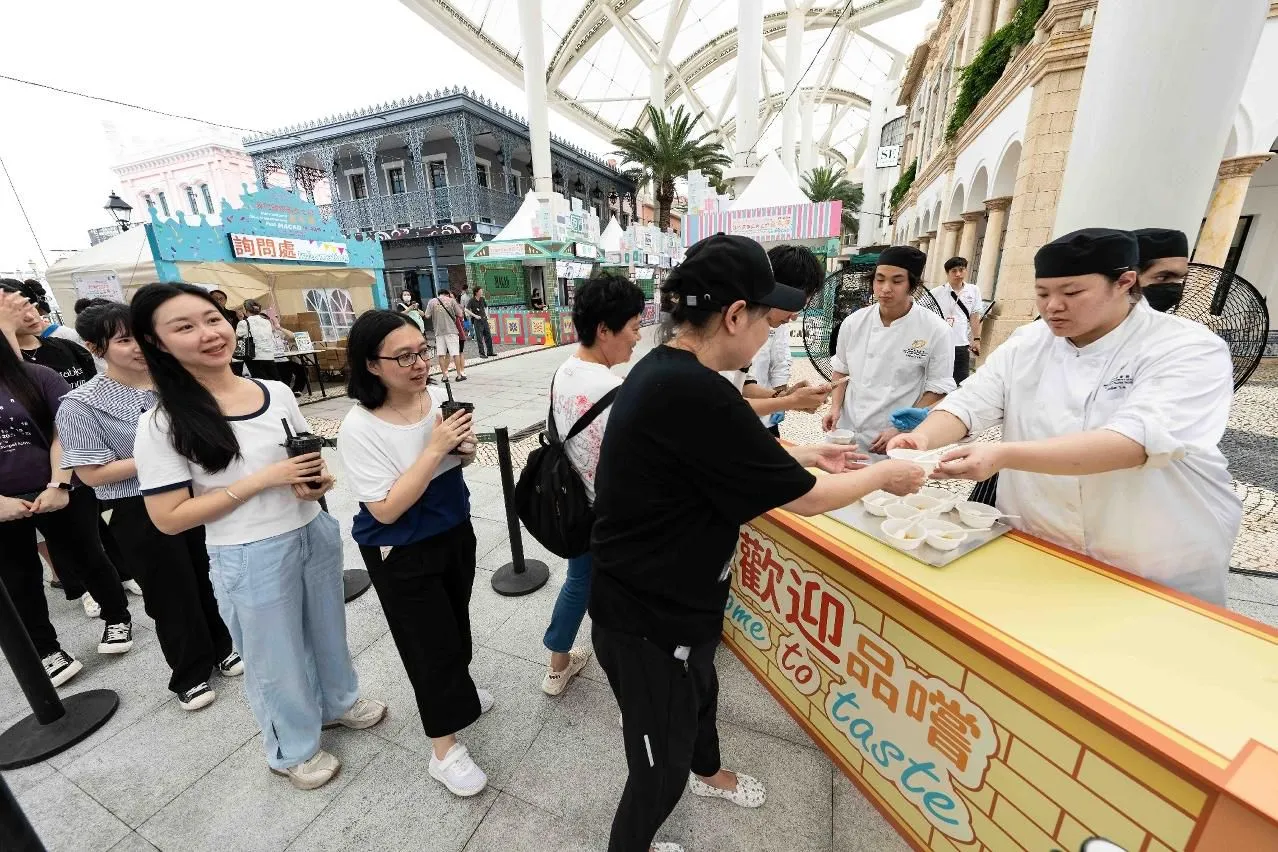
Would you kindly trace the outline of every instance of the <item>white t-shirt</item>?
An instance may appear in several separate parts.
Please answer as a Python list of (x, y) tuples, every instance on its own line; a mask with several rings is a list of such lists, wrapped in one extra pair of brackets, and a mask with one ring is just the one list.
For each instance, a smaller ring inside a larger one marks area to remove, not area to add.
[(264, 361), (269, 360), (274, 360), (276, 349), (276, 341), (273, 327), (269, 319), (260, 315), (253, 315), (240, 321), (237, 327), (237, 337), (246, 337), (251, 333), (254, 343), (255, 351), (252, 360)]
[[(427, 387), (430, 409), (422, 420), (410, 425), (397, 425), (382, 420), (360, 405), (352, 407), (343, 420), (339, 431), (338, 448), (342, 458), (345, 478), (356, 499), (363, 503), (374, 503), (385, 499), (394, 484), (417, 460), (430, 442), (439, 405), (447, 399), (446, 391), (435, 387)], [(460, 457), (448, 454), (436, 468), (432, 478), (436, 478), (460, 465)]]
[[(195, 497), (220, 489), (287, 457), (283, 444), (286, 437), (281, 421), (287, 419), (294, 433), (309, 432), (310, 428), (289, 388), (279, 382), (253, 380), (263, 389), (263, 406), (253, 414), (228, 419), (239, 444), (241, 454), (222, 471), (211, 473), (177, 453), (171, 442), (167, 416), (158, 408), (147, 411), (139, 421), (134, 450), (140, 488), (143, 496), (189, 487)], [(270, 488), (247, 500), (228, 514), (205, 525), (207, 545), (216, 546), (252, 543), (301, 528), (314, 519), (320, 511), (318, 503), (299, 500), (288, 485)]]
[[(574, 355), (560, 366), (554, 377), (552, 407), (559, 436), (564, 439), (578, 419), (587, 412), (597, 400), (622, 383), (622, 377), (616, 375), (603, 365), (584, 361)], [(595, 497), (595, 475), (607, 420), (611, 410), (610, 406), (595, 418), (589, 426), (565, 445), (567, 454), (574, 468), (580, 476), (592, 503)]]
[[(970, 345), (970, 320), (959, 306), (959, 301), (968, 311), (970, 316), (979, 316), (982, 311), (982, 300), (978, 286), (970, 282), (966, 282), (960, 291), (956, 291), (947, 283), (933, 288), (931, 292), (941, 309), (943, 317), (952, 330), (952, 341), (955, 348)], [(958, 296), (958, 301), (953, 297), (956, 292)]]

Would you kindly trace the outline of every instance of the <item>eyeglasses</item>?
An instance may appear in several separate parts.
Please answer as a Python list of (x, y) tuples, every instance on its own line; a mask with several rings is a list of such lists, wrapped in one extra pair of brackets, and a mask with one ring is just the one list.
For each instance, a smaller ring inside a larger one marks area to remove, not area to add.
[(396, 356), (375, 356), (377, 360), (383, 360), (394, 361), (401, 367), (406, 368), (410, 368), (415, 364), (418, 359), (429, 366), (431, 354), (430, 349), (425, 349), (415, 352), (404, 353)]

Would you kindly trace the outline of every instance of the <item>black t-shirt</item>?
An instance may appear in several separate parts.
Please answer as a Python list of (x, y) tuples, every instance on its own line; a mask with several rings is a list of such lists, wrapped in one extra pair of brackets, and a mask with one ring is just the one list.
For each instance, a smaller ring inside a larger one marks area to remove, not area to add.
[(58, 338), (50, 337), (41, 339), (39, 348), (31, 350), (23, 349), (23, 357), (29, 363), (38, 364), (53, 370), (61, 376), (73, 390), (96, 376), (96, 368), (91, 355), (85, 348), (71, 341)]
[(596, 475), (596, 522), (592, 534), (593, 580), (589, 613), (596, 625), (647, 637), (663, 646), (696, 645), (713, 639), (720, 631), (729, 586), (726, 567), (733, 553), (741, 524), (809, 492), (816, 480), (771, 436), (733, 385), (685, 350), (660, 345), (633, 367), (610, 410)]

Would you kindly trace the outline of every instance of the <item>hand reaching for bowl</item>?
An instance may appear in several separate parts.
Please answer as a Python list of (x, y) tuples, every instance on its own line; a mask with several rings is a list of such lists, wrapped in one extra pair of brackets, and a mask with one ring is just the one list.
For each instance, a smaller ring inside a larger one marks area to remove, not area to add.
[(1003, 466), (1001, 445), (995, 443), (975, 443), (959, 447), (943, 455), (936, 469), (932, 475), (933, 479), (962, 479), (976, 481), (984, 481), (1000, 471)]
[(805, 467), (816, 467), (828, 473), (841, 473), (862, 469), (868, 457), (845, 446), (830, 444), (812, 444), (793, 448), (790, 453)]
[(871, 470), (879, 479), (878, 488), (898, 496), (904, 496), (918, 492), (922, 488), (925, 481), (925, 475), (922, 467), (911, 462), (898, 460), (886, 460), (873, 465)]
[(911, 432), (912, 433), (901, 433), (889, 438), (886, 444), (886, 451), (898, 449), (908, 449), (922, 451), (929, 449), (928, 440), (923, 435)]

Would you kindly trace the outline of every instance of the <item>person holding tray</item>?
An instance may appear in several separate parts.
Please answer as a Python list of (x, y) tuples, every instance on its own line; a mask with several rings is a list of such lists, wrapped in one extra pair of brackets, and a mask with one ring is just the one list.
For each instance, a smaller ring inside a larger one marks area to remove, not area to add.
[(884, 454), (888, 441), (899, 432), (891, 423), (892, 414), (903, 407), (928, 408), (955, 389), (952, 331), (942, 318), (913, 301), (928, 256), (910, 246), (893, 246), (881, 252), (873, 277), (876, 302), (849, 315), (839, 326), (831, 365), (833, 389), (830, 406), (821, 423), (827, 433), (837, 428), (851, 430), (860, 449)]
[[(764, 248), (748, 238), (718, 234), (693, 245), (665, 282), (671, 336), (636, 364), (617, 393), (603, 438), (596, 478), (596, 515), (591, 552), (594, 569), (589, 608), (596, 654), (621, 709), (628, 779), (612, 825), (609, 852), (679, 852), (677, 844), (652, 842), (687, 787), (696, 795), (723, 799), (743, 807), (759, 807), (766, 797), (762, 782), (722, 768), (716, 724), (718, 684), (713, 658), (721, 636), (733, 554), (741, 525), (778, 506), (808, 516), (847, 505), (877, 488), (908, 495), (924, 483), (921, 466), (891, 460), (857, 471), (859, 455), (833, 444), (784, 447), (770, 433), (738, 391), (716, 373), (748, 362), (769, 335), (769, 310), (798, 311), (804, 304), (803, 292), (777, 283)], [(818, 478), (804, 468), (816, 466), (835, 474)]]
[(943, 455), (935, 476), (983, 481), (998, 472), (997, 507), (1021, 530), (1212, 603), (1224, 605), (1230, 552), (1241, 523), (1241, 505), (1218, 444), (1226, 427), (1233, 393), (1231, 357), (1224, 341), (1200, 324), (1153, 310), (1142, 298), (1136, 270), (1139, 259), (1137, 237), (1125, 231), (1095, 228), (1072, 232), (1044, 246), (1035, 256), (1036, 294), (1041, 319), (1017, 330), (961, 388), (941, 402), (915, 431), (892, 438), (889, 448), (934, 449), (1002, 424), (1002, 442), (969, 444)]

